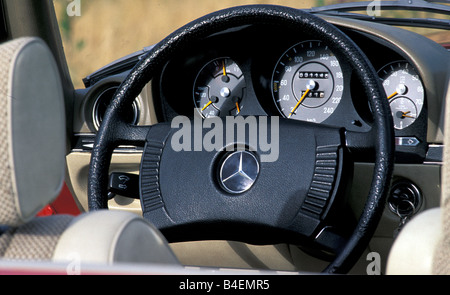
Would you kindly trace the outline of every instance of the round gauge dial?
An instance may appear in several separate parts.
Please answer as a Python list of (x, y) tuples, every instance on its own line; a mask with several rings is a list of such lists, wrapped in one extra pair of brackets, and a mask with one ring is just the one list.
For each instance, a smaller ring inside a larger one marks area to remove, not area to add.
[(200, 71), (195, 80), (193, 94), (195, 107), (204, 118), (219, 116), (236, 116), (243, 110), (243, 102), (246, 86), (244, 76), (240, 67), (231, 59), (226, 57), (213, 60), (206, 64)]
[(409, 126), (416, 120), (417, 116), (417, 109), (415, 104), (408, 98), (402, 96), (392, 100), (390, 104), (394, 122), (394, 127), (397, 129), (403, 129)]
[(390, 105), (394, 122), (394, 127), (399, 130), (405, 129), (415, 122), (423, 108), (425, 96), (422, 81), (412, 65), (405, 61), (397, 61), (385, 65), (378, 73), (383, 82), (383, 86), (386, 92)]
[(343, 73), (339, 61), (326, 44), (320, 41), (305, 41), (295, 45), (285, 52), (278, 62), (273, 73), (272, 84), (272, 92), (275, 103), (280, 113), (285, 117), (305, 121), (320, 123), (329, 118), (334, 112), (341, 101), (344, 88), (343, 77)]

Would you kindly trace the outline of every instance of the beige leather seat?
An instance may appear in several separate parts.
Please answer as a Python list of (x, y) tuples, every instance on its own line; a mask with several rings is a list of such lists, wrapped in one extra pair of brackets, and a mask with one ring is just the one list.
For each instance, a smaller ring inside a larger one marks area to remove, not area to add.
[(57, 261), (62, 262), (76, 259), (82, 263), (95, 263), (110, 264), (122, 262), (127, 263), (153, 263), (178, 265), (177, 259), (169, 248), (165, 239), (155, 228), (143, 219), (131, 213), (106, 211), (84, 214), (78, 217), (67, 216), (35, 217), (38, 212), (58, 195), (64, 180), (65, 166), (66, 134), (63, 93), (59, 74), (53, 57), (45, 42), (36, 38), (20, 38), (0, 45), (0, 214), (0, 261), (21, 260)]
[(429, 209), (423, 212), (408, 222), (397, 238), (392, 248), (388, 259), (387, 274), (398, 275), (450, 275), (450, 104), (447, 102), (445, 115), (444, 150), (444, 163), (442, 173), (442, 198), (440, 208)]
[(435, 250), (439, 241), (441, 233), (441, 209), (430, 209), (420, 214), (407, 223), (395, 241), (388, 258), (387, 275), (429, 275), (433, 274), (433, 262), (435, 255)]

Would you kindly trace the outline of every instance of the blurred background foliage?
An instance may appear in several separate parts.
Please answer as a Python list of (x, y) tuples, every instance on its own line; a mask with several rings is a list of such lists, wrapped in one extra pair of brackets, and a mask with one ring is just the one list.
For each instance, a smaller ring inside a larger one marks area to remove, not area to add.
[[(181, 26), (205, 14), (228, 7), (249, 4), (275, 4), (300, 8), (307, 8), (351, 1), (345, 0), (205, 0), (80, 0), (79, 16), (69, 16), (67, 9), (68, 5), (75, 2), (71, 0), (54, 0), (54, 3), (69, 67), (74, 84), (76, 88), (83, 88), (81, 79), (98, 69), (115, 60), (145, 47), (156, 43)], [(418, 32), (426, 35), (439, 42), (450, 42), (450, 32), (435, 32), (434, 30), (414, 29)], [(390, 11), (383, 12), (383, 16), (394, 17), (432, 17), (429, 13), (419, 12), (404, 12)]]

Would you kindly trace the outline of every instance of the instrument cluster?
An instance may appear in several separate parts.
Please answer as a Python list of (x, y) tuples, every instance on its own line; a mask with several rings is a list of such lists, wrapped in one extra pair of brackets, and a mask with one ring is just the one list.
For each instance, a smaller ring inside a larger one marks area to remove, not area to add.
[[(254, 28), (243, 29), (212, 36), (202, 41), (196, 46), (175, 58), (165, 67), (156, 88), (161, 98), (161, 112), (167, 121), (178, 115), (192, 116), (199, 115), (204, 118), (219, 116), (262, 116), (266, 115), (283, 117), (289, 119), (342, 127), (348, 130), (364, 132), (370, 130), (372, 121), (372, 111), (364, 91), (362, 83), (355, 76), (351, 68), (339, 52), (335, 52), (323, 41), (308, 35), (297, 36), (291, 32), (279, 32), (275, 29), (267, 28), (258, 30)], [(400, 53), (371, 40), (353, 34), (351, 38), (357, 43), (368, 57), (378, 74), (390, 105), (397, 137), (406, 142), (419, 142), (424, 140), (424, 132), (427, 119), (425, 87), (415, 65)], [(277, 36), (276, 42), (267, 36)]]

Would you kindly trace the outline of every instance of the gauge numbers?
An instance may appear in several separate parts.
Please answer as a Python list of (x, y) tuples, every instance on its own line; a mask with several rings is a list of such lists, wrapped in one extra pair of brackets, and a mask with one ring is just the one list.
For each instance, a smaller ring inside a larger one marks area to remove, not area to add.
[(423, 108), (425, 96), (424, 92), (424, 88), (418, 74), (412, 66), (412, 65), (405, 61), (397, 61), (385, 65), (378, 73), (383, 82), (383, 86), (386, 92), (390, 105), (394, 122), (394, 127), (398, 130), (405, 129), (415, 122)]
[(343, 77), (343, 73), (339, 61), (326, 44), (320, 41), (305, 41), (295, 45), (285, 52), (279, 60), (274, 71), (272, 81), (272, 92), (275, 103), (280, 113), (287, 118), (318, 123), (323, 122), (332, 115), (341, 101), (344, 88)]
[(196, 108), (204, 118), (220, 116), (234, 116), (239, 115), (243, 107), (243, 100), (246, 86), (244, 76), (241, 69), (232, 59), (226, 57), (215, 59), (207, 63), (200, 71), (194, 83), (194, 103)]

